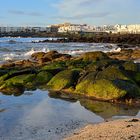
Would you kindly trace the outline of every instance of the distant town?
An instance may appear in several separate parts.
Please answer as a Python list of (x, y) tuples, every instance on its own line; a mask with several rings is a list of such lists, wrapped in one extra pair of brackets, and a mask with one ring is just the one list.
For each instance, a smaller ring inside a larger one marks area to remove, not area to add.
[(111, 25), (95, 26), (84, 24), (76, 24), (68, 23), (64, 23), (62, 24), (57, 24), (44, 27), (18, 27), (2, 26), (0, 28), (0, 33), (16, 33), (27, 32), (36, 33), (40, 32), (53, 33), (101, 33), (123, 33), (136, 34), (140, 34), (140, 24), (126, 25), (116, 24), (118, 25)]

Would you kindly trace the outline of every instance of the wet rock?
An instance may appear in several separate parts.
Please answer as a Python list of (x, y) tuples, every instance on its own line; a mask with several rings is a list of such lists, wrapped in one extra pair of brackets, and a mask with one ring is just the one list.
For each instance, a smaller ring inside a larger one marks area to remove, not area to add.
[(96, 77), (96, 79), (104, 79), (113, 80), (120, 79), (125, 80), (129, 80), (129, 78), (124, 71), (120, 70), (118, 66), (116, 65), (112, 65), (114, 66), (110, 66), (103, 70), (104, 71), (99, 71)]
[(0, 64), (0, 68), (10, 68), (15, 66), (15, 63), (13, 62), (7, 62), (3, 64)]
[[(123, 71), (118, 68), (118, 67), (114, 65), (115, 66), (110, 66), (105, 69), (101, 71), (96, 71), (90, 72), (85, 75), (85, 78), (84, 75), (82, 79), (81, 76), (79, 81), (78, 79), (78, 85), (77, 83), (75, 92), (86, 96), (95, 98), (99, 99), (108, 100), (115, 99), (119, 99), (125, 96), (129, 96), (127, 97), (132, 98), (139, 96), (140, 96), (140, 89), (136, 83)], [(82, 88), (85, 87), (87, 88)]]
[(36, 85), (47, 84), (53, 76), (52, 74), (46, 71), (42, 71), (38, 73), (34, 82)]
[(16, 70), (12, 70), (10, 71), (6, 74), (0, 77), (0, 83), (1, 83), (11, 78), (17, 76), (22, 75), (26, 74), (24, 75), (29, 74), (36, 74), (36, 71), (33, 69), (32, 69), (28, 68), (30, 69)]
[(17, 96), (18, 95), (24, 94), (23, 93), (25, 89), (23, 85), (21, 84), (20, 84), (6, 83), (1, 86), (0, 87), (0, 92), (5, 93), (3, 94), (9, 95), (13, 94)]
[[(80, 56), (71, 58), (71, 55), (61, 54), (56, 51), (51, 51), (47, 53), (41, 52), (36, 53), (32, 55), (33, 63), (31, 60), (27, 60), (12, 62), (4, 68), (4, 67), (0, 69), (0, 86), (1, 90), (5, 91), (9, 91), (10, 87), (13, 91), (14, 84), (17, 91), (18, 89), (17, 84), (21, 84), (24, 88), (29, 89), (34, 89), (38, 86), (41, 86), (51, 90), (57, 90), (63, 92), (67, 92), (87, 96), (93, 98), (104, 100), (114, 100), (122, 98), (136, 98), (140, 96), (140, 65), (136, 64), (132, 61), (126, 61), (115, 59), (117, 58), (124, 59), (128, 58), (132, 59), (132, 54), (136, 54), (136, 57), (138, 53), (133, 50), (122, 50), (121, 52), (108, 54), (111, 58), (108, 57), (106, 53), (100, 52), (91, 52), (83, 54)], [(10, 64), (14, 63), (14, 65)]]
[(131, 120), (127, 121), (129, 122), (139, 122), (139, 120), (137, 119), (133, 119)]
[(131, 71), (138, 72), (139, 70), (139, 65), (135, 63), (132, 61), (128, 61), (124, 63), (123, 66), (126, 71)]
[(63, 54), (59, 53), (56, 51), (51, 51), (46, 53), (42, 52), (39, 52), (32, 54), (31, 58), (34, 60), (40, 62), (38, 63), (43, 63), (51, 61), (55, 61), (53, 60), (58, 61), (62, 60), (60, 61), (66, 60), (71, 58), (71, 56), (67, 54)]
[(62, 71), (57, 74), (50, 80), (48, 84), (49, 88), (56, 90), (61, 90), (67, 88), (71, 88), (69, 87), (74, 86), (75, 82), (78, 80), (79, 72), (80, 71), (74, 70), (64, 70), (66, 71)]
[(128, 49), (122, 49), (121, 51), (116, 53), (117, 52), (110, 52), (106, 54), (111, 58), (121, 60), (133, 60), (140, 59), (140, 49), (134, 49), (136, 50)]
[[(88, 76), (85, 80), (80, 82), (76, 87), (76, 88), (75, 92), (79, 94), (86, 95), (84, 96), (92, 97), (97, 99), (106, 100), (118, 99), (124, 97), (127, 93), (126, 91), (116, 86), (112, 81), (106, 79), (96, 80), (97, 81), (93, 80), (95, 79), (89, 78), (89, 74)], [(87, 87), (85, 88), (82, 87)]]
[(108, 57), (105, 53), (98, 51), (96, 52), (89, 52), (82, 55), (81, 58), (86, 61), (95, 61), (105, 59), (109, 58)]

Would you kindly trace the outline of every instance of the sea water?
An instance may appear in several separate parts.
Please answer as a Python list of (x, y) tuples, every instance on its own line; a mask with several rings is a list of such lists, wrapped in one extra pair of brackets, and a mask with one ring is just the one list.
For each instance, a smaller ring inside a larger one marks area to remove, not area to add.
[(1, 38), (0, 39), (0, 62), (8, 61), (10, 60), (14, 60), (29, 59), (32, 54), (36, 52), (47, 52), (53, 50), (55, 50), (61, 53), (63, 53), (73, 55), (78, 55), (82, 53), (94, 51), (100, 51), (107, 52), (115, 50), (117, 47), (117, 45), (116, 44), (100, 43), (35, 43), (33, 42), (37, 42), (45, 40), (49, 38), (17, 38), (5, 37)]

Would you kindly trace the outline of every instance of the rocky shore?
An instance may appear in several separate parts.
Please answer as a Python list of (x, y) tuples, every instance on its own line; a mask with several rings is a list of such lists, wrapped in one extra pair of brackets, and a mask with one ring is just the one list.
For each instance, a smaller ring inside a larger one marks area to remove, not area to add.
[(67, 140), (93, 140), (91, 139), (98, 140), (139, 140), (140, 138), (140, 119), (139, 119), (133, 118), (135, 119), (125, 119), (113, 121), (106, 122), (98, 124), (92, 125), (88, 125), (81, 129), (81, 130), (74, 133), (73, 136), (71, 136), (67, 138), (64, 139)]
[(22, 93), (26, 90), (33, 90), (37, 88), (41, 88), (49, 90), (58, 91), (61, 93), (76, 96), (80, 96), (89, 98), (99, 100), (114, 102), (120, 102), (124, 101), (125, 103), (130, 104), (134, 103), (135, 104), (139, 103), (140, 93), (140, 63), (134, 63), (134, 60), (140, 59), (140, 49), (124, 49), (119, 52), (106, 53), (100, 52), (89, 52), (76, 57), (73, 57), (67, 54), (61, 54), (56, 51), (51, 51), (47, 53), (41, 52), (35, 53), (31, 56), (30, 60), (25, 60), (9, 62), (0, 65), (0, 92), (7, 94), (12, 94), (17, 96)]

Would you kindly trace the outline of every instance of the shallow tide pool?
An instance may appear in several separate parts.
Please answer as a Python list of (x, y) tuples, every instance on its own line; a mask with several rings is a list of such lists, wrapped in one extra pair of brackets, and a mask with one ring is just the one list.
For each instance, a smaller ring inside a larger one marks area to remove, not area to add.
[(140, 117), (140, 111), (139, 113), (140, 108), (136, 107), (130, 107), (122, 105), (114, 105), (106, 102), (102, 102), (85, 99), (81, 99), (77, 100), (73, 99), (70, 100), (69, 98), (64, 96), (62, 97), (56, 96), (56, 94), (41, 90), (38, 89), (34, 91), (25, 91), (23, 95), (17, 96), (13, 96), (4, 95), (0, 92), (0, 140), (57, 140), (62, 139), (79, 128), (89, 123), (97, 123), (105, 121), (107, 119), (114, 119), (132, 117)]

